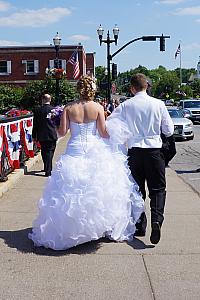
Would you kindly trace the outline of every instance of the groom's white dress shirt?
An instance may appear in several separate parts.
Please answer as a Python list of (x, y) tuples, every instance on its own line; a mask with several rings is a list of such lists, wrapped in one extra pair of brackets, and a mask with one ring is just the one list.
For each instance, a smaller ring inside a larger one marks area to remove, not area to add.
[(132, 134), (128, 140), (127, 145), (129, 149), (133, 147), (146, 148), (162, 148), (161, 132), (168, 137), (172, 135), (174, 131), (174, 126), (171, 118), (164, 103), (160, 100), (149, 96), (145, 91), (137, 92), (134, 97), (127, 100), (118, 106), (114, 111), (110, 117), (117, 117), (125, 119), (126, 122)]

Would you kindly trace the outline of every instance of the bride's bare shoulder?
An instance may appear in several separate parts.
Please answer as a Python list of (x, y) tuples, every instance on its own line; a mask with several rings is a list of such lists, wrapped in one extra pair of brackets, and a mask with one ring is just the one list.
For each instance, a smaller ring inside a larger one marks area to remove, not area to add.
[(94, 102), (97, 108), (101, 110), (103, 110), (103, 106), (99, 103), (98, 102)]
[(75, 100), (71, 101), (66, 104), (65, 105), (64, 109), (69, 109), (80, 103), (80, 100)]
[(97, 102), (93, 101), (89, 102), (94, 106), (99, 108), (100, 107), (102, 106)]

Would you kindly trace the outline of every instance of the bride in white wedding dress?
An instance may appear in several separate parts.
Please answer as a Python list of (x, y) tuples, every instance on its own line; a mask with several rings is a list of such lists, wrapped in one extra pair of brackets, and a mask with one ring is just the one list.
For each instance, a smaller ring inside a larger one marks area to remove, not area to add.
[(61, 122), (58, 132), (60, 136), (64, 136), (70, 128), (71, 136), (67, 145), (66, 151), (58, 160), (48, 180), (44, 190), (43, 195), (39, 202), (39, 213), (36, 219), (33, 223), (33, 228), (29, 238), (33, 240), (35, 246), (42, 246), (56, 250), (62, 250), (70, 248), (86, 242), (104, 237), (117, 241), (129, 240), (133, 238), (136, 223), (144, 209), (144, 204), (137, 185), (131, 176), (127, 163), (127, 157), (119, 149), (116, 143), (122, 143), (121, 138), (125, 140), (128, 133), (125, 123), (119, 120), (105, 122), (103, 106), (93, 101), (95, 93), (95, 84), (92, 78), (88, 76), (82, 76), (78, 82), (77, 89), (80, 95), (80, 100), (73, 102), (65, 107), (61, 118)]

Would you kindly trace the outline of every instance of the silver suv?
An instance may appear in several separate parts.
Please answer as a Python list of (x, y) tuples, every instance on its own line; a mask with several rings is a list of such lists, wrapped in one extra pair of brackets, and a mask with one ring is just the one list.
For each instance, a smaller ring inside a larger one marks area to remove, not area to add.
[(188, 111), (190, 115), (189, 116), (189, 120), (190, 118), (193, 122), (198, 121), (200, 121), (200, 100), (196, 99), (183, 99), (185, 100), (180, 100), (179, 105), (183, 110), (187, 112)]

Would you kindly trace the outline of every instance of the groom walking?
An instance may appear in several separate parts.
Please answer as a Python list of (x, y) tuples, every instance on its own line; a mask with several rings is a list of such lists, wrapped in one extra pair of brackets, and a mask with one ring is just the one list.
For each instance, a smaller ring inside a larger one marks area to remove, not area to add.
[[(161, 228), (164, 218), (164, 210), (166, 195), (165, 161), (161, 149), (162, 146), (161, 133), (168, 137), (174, 134), (174, 125), (164, 104), (161, 100), (151, 97), (147, 93), (148, 83), (145, 75), (138, 73), (131, 78), (131, 91), (135, 96), (124, 102), (116, 108), (113, 114), (113, 118), (116, 114), (125, 119), (132, 134), (128, 141), (128, 161), (131, 172), (134, 178), (138, 184), (144, 200), (146, 199), (145, 182), (146, 180), (149, 193), (151, 213), (151, 233), (150, 240), (153, 244), (157, 244), (159, 242), (161, 234)], [(136, 225), (136, 231), (135, 236), (144, 236), (146, 231), (147, 221), (145, 211), (141, 216), (140, 220)]]
[(44, 170), (45, 174), (46, 177), (51, 176), (52, 166), (52, 162), (54, 154), (56, 147), (57, 135), (55, 127), (47, 117), (48, 113), (50, 113), (53, 108), (54, 108), (51, 104), (51, 96), (48, 94), (44, 94), (43, 98), (42, 99), (42, 106), (39, 107), (34, 110), (33, 129), (32, 135), (34, 140), (39, 141), (39, 142), (41, 146), (41, 154), (44, 166)]

